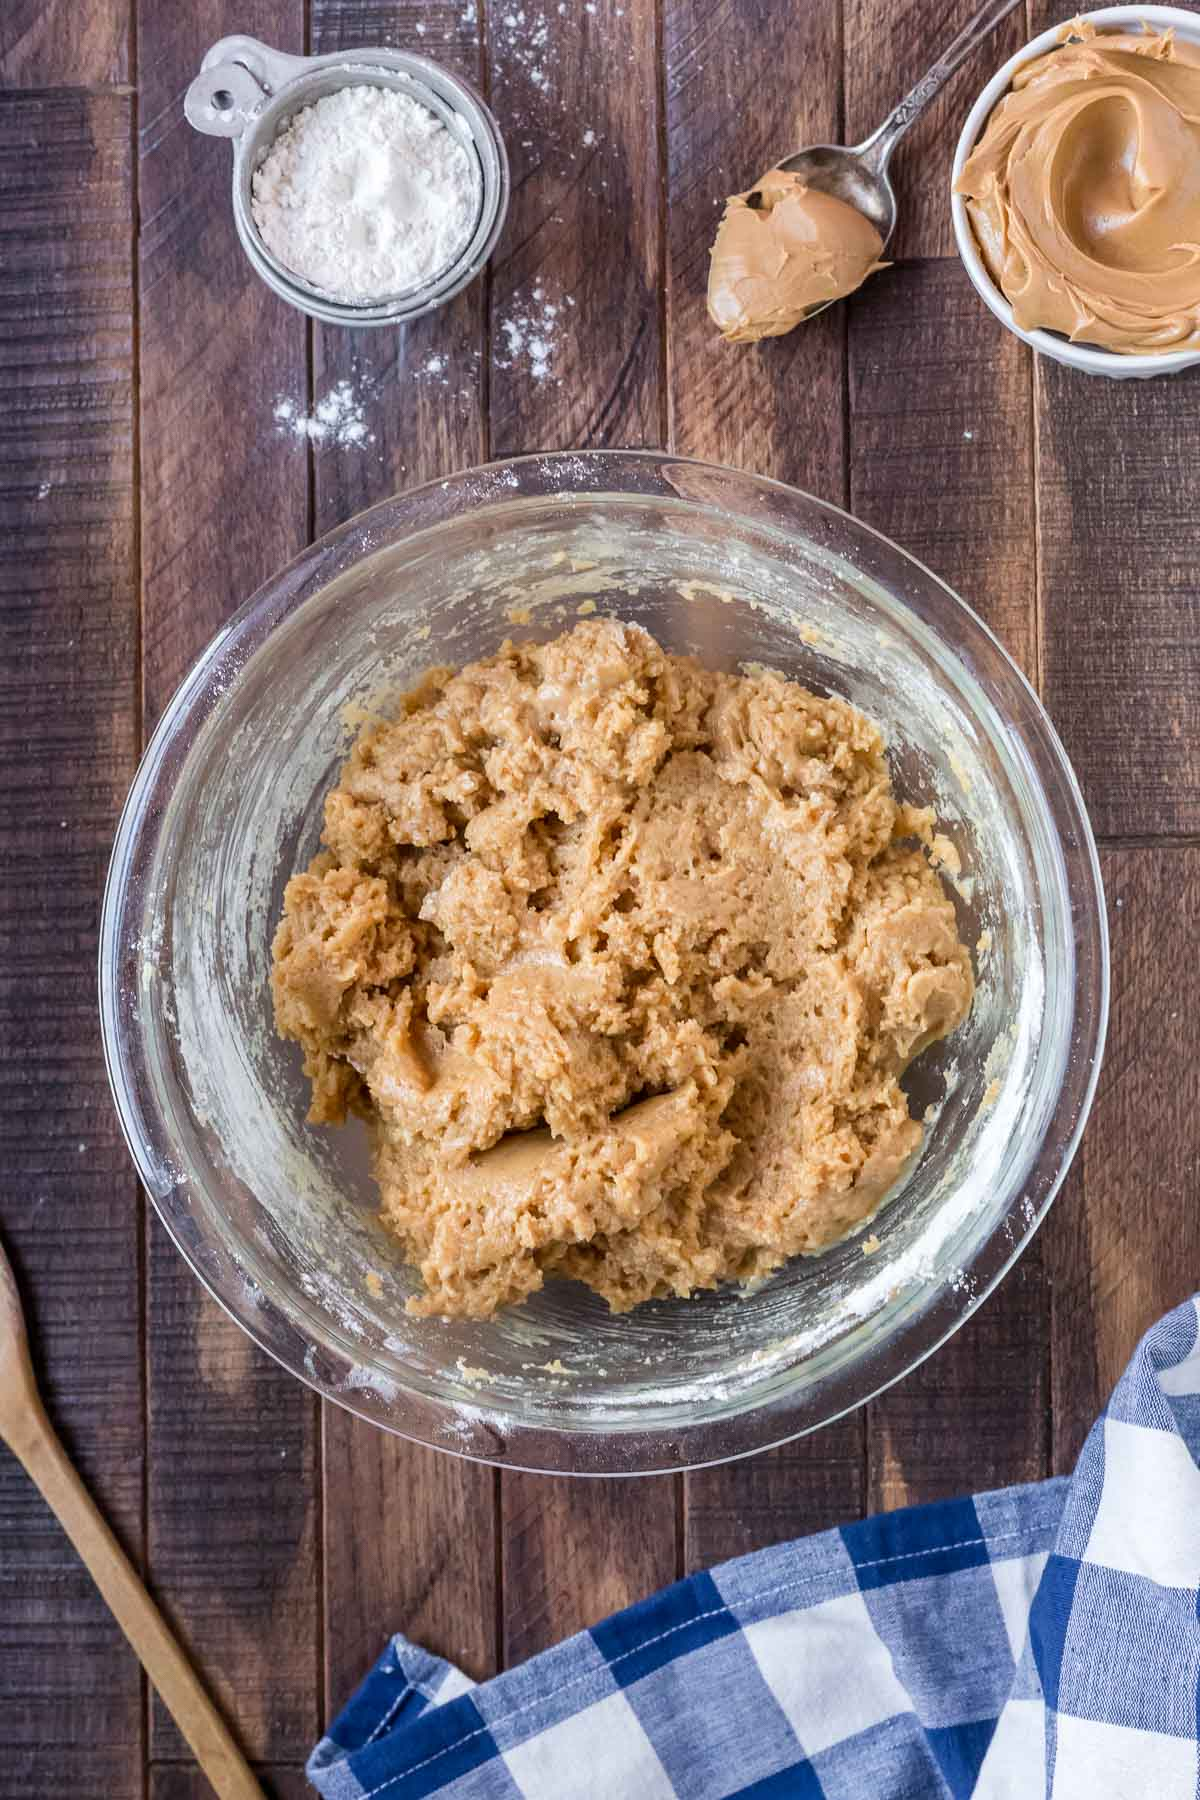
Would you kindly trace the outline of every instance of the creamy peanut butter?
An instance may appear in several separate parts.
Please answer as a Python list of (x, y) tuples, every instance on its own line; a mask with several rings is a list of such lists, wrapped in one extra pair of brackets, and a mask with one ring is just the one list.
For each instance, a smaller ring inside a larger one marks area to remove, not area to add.
[(1062, 44), (1019, 69), (1008, 95), (998, 104), (958, 181), (984, 262), (1022, 329), (1051, 329), (1073, 340), (1131, 355), (1200, 348), (1200, 47), (1176, 41), (1171, 32), (1099, 33), (1083, 20), (1064, 28)]
[(728, 341), (753, 341), (791, 331), (811, 308), (842, 297), (858, 288), (879, 264), (882, 240), (876, 228), (858, 211), (840, 199), (806, 186), (798, 175), (771, 168), (748, 192), (729, 197), (713, 247), (708, 290), (708, 314)]

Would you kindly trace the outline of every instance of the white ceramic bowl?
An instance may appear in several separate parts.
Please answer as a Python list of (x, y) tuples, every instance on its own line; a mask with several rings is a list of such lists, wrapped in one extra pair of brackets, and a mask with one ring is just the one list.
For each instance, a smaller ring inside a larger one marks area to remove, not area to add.
[[(1062, 27), (1061, 23), (1040, 34), (1002, 66), (981, 93), (967, 117), (956, 148), (951, 177), (951, 208), (957, 247), (968, 274), (986, 305), (1008, 329), (1038, 352), (1072, 368), (1117, 379), (1140, 378), (1176, 373), (1200, 364), (1200, 350), (1131, 355), (1070, 342), (1060, 334), (1040, 329), (1028, 331), (1016, 325), (1010, 304), (990, 276), (982, 258), (963, 198), (954, 191), (955, 183), (995, 107), (1008, 91), (1017, 70), (1030, 60), (1056, 47)], [(1144, 22), (1159, 29), (1173, 28), (1178, 37), (1200, 43), (1200, 14), (1180, 7), (1151, 5), (1147, 6), (1112, 6), (1078, 15), (1099, 29), (1135, 29)]]

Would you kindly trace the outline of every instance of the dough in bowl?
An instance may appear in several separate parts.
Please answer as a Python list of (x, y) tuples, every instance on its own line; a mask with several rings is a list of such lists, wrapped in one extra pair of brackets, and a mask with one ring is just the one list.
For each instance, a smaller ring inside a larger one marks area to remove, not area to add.
[(430, 674), (391, 721), (362, 730), (326, 803), (322, 853), (289, 883), (273, 950), (277, 1028), (303, 1046), (314, 1123), (341, 1123), (350, 1109), (369, 1120), (382, 1214), (425, 1284), (410, 1309), (442, 1316), (487, 1316), (561, 1275), (585, 1282), (621, 1311), (649, 1298), (760, 1278), (791, 1256), (823, 1250), (875, 1211), (923, 1140), (898, 1081), (913, 1057), (962, 1022), (974, 987), (952, 904), (928, 856), (933, 814), (897, 804), (877, 727), (844, 701), (816, 696), (775, 673), (722, 674), (665, 651), (640, 628), (589, 620), (547, 644), (508, 644), (486, 661)]

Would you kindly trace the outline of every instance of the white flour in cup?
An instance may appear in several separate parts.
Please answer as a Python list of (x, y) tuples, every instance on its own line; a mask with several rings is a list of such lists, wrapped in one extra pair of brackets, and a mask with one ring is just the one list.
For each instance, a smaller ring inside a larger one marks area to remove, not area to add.
[(367, 84), (345, 87), (300, 110), (278, 135), (252, 182), (252, 213), (265, 245), (288, 270), (335, 300), (363, 304), (399, 296), (425, 285), (449, 266), (470, 238), (480, 209), (481, 181), (474, 149), (459, 140), (433, 112), (407, 94)]

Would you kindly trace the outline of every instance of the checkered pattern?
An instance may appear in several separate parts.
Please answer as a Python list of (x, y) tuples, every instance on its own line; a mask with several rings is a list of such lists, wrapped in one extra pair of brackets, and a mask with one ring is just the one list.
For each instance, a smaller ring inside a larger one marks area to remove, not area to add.
[(1200, 1685), (1200, 1313), (1191, 1301), (1150, 1331), (1089, 1438), (1073, 1477), (890, 1514), (746, 1557), (684, 1581), (481, 1686), (398, 1636), (312, 1756), (308, 1776), (328, 1800), (639, 1800), (776, 1800), (1035, 1800), (1197, 1800)]

